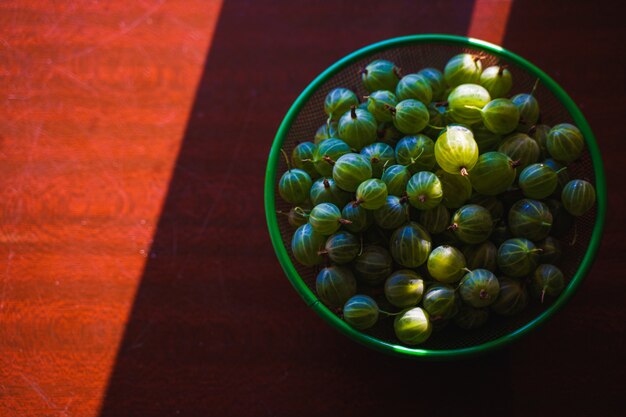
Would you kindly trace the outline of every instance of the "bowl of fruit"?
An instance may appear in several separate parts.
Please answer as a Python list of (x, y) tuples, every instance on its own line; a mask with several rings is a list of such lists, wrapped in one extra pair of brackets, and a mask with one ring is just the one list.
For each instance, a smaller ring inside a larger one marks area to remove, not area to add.
[(332, 326), (354, 340), (380, 351), (413, 358), (452, 359), (487, 352), (511, 343), (547, 321), (570, 300), (591, 267), (600, 243), (606, 210), (606, 186), (600, 153), (591, 129), (577, 105), (557, 83), (532, 63), (498, 46), (480, 40), (450, 35), (415, 35), (383, 41), (353, 52), (321, 73), (293, 103), (278, 130), (270, 152), (265, 180), (265, 207), (269, 232), (278, 260), (302, 300)]

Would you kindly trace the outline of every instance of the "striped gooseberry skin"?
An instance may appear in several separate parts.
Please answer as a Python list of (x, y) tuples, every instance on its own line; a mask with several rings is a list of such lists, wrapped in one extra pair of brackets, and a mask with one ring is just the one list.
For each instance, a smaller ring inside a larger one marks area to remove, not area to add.
[(344, 321), (354, 328), (361, 330), (367, 329), (375, 325), (378, 320), (379, 314), (378, 304), (371, 297), (364, 295), (355, 295), (346, 302), (343, 307), (343, 315)]
[(505, 139), (498, 148), (498, 151), (507, 155), (514, 161), (518, 163), (516, 171), (519, 172), (529, 165), (538, 161), (540, 154), (539, 144), (529, 136), (523, 133), (515, 133), (505, 138)]
[(388, 193), (390, 195), (401, 197), (406, 190), (406, 186), (412, 175), (407, 167), (403, 165), (393, 165), (386, 168), (381, 177), (382, 181), (386, 184)]
[(398, 103), (392, 111), (392, 121), (395, 127), (401, 132), (408, 135), (416, 134), (422, 131), (428, 124), (430, 115), (426, 106), (420, 101), (412, 99), (406, 99)]
[(450, 284), (459, 281), (465, 273), (466, 263), (465, 257), (460, 250), (452, 246), (446, 245), (442, 245), (433, 249), (428, 258), (427, 263), (428, 273), (436, 280), (443, 283)]
[(397, 263), (405, 267), (412, 268), (417, 267), (425, 263), (431, 250), (432, 242), (430, 235), (422, 226), (415, 222), (410, 222), (395, 230), (392, 235), (390, 241), (390, 251), (393, 258)]
[(320, 178), (314, 182), (310, 189), (309, 196), (312, 205), (316, 206), (323, 203), (331, 203), (339, 207), (342, 207), (352, 199), (352, 195), (338, 187), (332, 178)]
[(453, 56), (446, 64), (443, 71), (445, 82), (451, 87), (455, 87), (462, 84), (471, 83), (476, 83), (479, 81), (482, 70), (482, 63), (479, 57), (471, 54), (464, 53)]
[(429, 210), (439, 205), (443, 197), (443, 191), (441, 182), (435, 174), (429, 171), (421, 171), (412, 176), (407, 185), (406, 191), (410, 204), (414, 207), (420, 210)]
[(548, 133), (546, 140), (546, 146), (549, 153), (556, 160), (566, 163), (571, 163), (580, 157), (584, 148), (584, 139), (579, 129), (573, 125), (568, 123), (564, 123), (553, 126)]
[(426, 105), (427, 105), (432, 101), (433, 91), (430, 82), (423, 76), (419, 74), (408, 74), (401, 79), (396, 87), (395, 93), (399, 101), (410, 99), (414, 99), (419, 101)]
[(316, 278), (316, 291), (318, 296), (322, 302), (332, 308), (337, 308), (341, 307), (352, 297), (356, 294), (356, 280), (349, 268), (340, 266), (330, 266), (322, 269), (318, 274)]
[(379, 59), (371, 62), (361, 72), (361, 76), (364, 87), (369, 92), (380, 90), (395, 91), (397, 85), (399, 81), (399, 68), (391, 61)]
[(359, 100), (355, 93), (348, 89), (344, 88), (335, 88), (328, 93), (324, 102), (324, 111), (328, 116), (328, 120), (337, 120), (345, 113), (350, 110), (351, 106), (359, 106)]
[(354, 107), (341, 116), (338, 123), (338, 136), (351, 147), (358, 151), (364, 147), (376, 141), (377, 137), (377, 122), (373, 115), (366, 110)]
[(317, 172), (324, 177), (328, 177), (332, 176), (333, 165), (340, 157), (351, 152), (350, 146), (340, 139), (334, 138), (328, 138), (318, 145), (312, 156), (312, 162)]
[(467, 264), (467, 268), (471, 270), (478, 269), (485, 269), (495, 273), (497, 266), (497, 248), (492, 241), (486, 241), (482, 243), (474, 245), (468, 245), (463, 247), (462, 251), (465, 257)]
[(540, 112), (539, 104), (535, 97), (531, 94), (521, 93), (523, 94), (518, 94), (512, 97), (511, 100), (518, 109), (520, 114), (520, 120), (517, 128), (517, 132), (528, 133), (532, 126), (536, 125), (539, 118)]
[(497, 262), (499, 270), (506, 275), (512, 277), (522, 277), (531, 273), (536, 267), (538, 259), (538, 251), (533, 242), (527, 239), (521, 238), (513, 238), (502, 243), (498, 249)]
[(385, 203), (379, 208), (373, 212), (374, 222), (383, 229), (391, 230), (399, 227), (403, 224), (409, 221), (409, 207), (407, 203), (402, 201), (402, 199), (396, 196), (388, 196)]
[(484, 124), (479, 124), (472, 127), (473, 135), (479, 149), (479, 153), (481, 154), (492, 151), (495, 151), (502, 141), (502, 135), (494, 133), (487, 129)]
[(436, 175), (440, 180), (443, 192), (442, 204), (448, 208), (458, 208), (465, 204), (466, 201), (471, 197), (472, 189), (470, 179), (466, 176), (451, 174), (441, 169), (436, 171)]
[(565, 286), (564, 276), (560, 269), (551, 264), (542, 264), (537, 267), (532, 276), (531, 279), (530, 287), (532, 295), (543, 302), (545, 295), (556, 297), (561, 293)]
[(342, 218), (351, 222), (350, 224), (344, 224), (343, 227), (347, 230), (353, 233), (356, 233), (364, 231), (369, 228), (373, 221), (372, 212), (359, 205), (354, 204), (354, 202), (349, 202), (342, 208)]
[(553, 194), (557, 187), (558, 183), (558, 177), (555, 171), (550, 167), (541, 163), (536, 163), (528, 166), (521, 171), (519, 178), (518, 183), (523, 192), (526, 197), (534, 199), (543, 199)]
[(312, 185), (312, 179), (306, 172), (300, 169), (294, 168), (287, 171), (281, 176), (278, 187), (279, 194), (284, 201), (293, 204), (299, 204), (305, 202), (308, 198), (310, 189)]
[(333, 171), (332, 176), (338, 186), (345, 191), (354, 192), (362, 182), (372, 177), (372, 168), (368, 159), (362, 155), (354, 153), (349, 153), (344, 155), (343, 155), (338, 159), (333, 167)]
[(557, 182), (558, 182), (556, 190), (559, 194), (563, 187), (570, 181), (570, 177), (566, 166), (563, 164), (551, 158), (543, 160), (543, 164), (551, 168), (557, 175)]
[(457, 314), (459, 306), (459, 299), (454, 288), (445, 284), (436, 283), (429, 286), (425, 294), (424, 295), (422, 303), (424, 308), (429, 314), (432, 321), (437, 322), (443, 320), (447, 320), (453, 317)]
[(447, 125), (447, 117), (445, 116), (447, 108), (439, 103), (431, 102), (427, 107), (429, 114), (429, 124), (423, 129), (422, 133), (430, 137), (438, 137), (443, 127)]
[(388, 122), (392, 120), (391, 112), (388, 109), (388, 107), (395, 107), (399, 100), (393, 92), (384, 90), (378, 90), (371, 93), (367, 98), (367, 109), (375, 118), (379, 122)]
[(314, 143), (317, 145), (326, 140), (330, 138), (336, 138), (338, 134), (337, 129), (337, 122), (332, 122), (330, 123), (326, 123), (319, 127), (316, 132), (314, 138)]
[(317, 171), (313, 162), (313, 156), (318, 146), (311, 142), (302, 142), (297, 145), (293, 150), (291, 156), (291, 161), (292, 165), (296, 168), (301, 169), (308, 173), (311, 178), (314, 179), (318, 178), (320, 175)]
[(493, 220), (496, 221), (503, 218), (504, 211), (504, 207), (503, 203), (500, 199), (493, 196), (486, 196), (478, 193), (474, 193), (469, 200), (469, 203), (479, 205), (489, 210)]
[(568, 212), (574, 216), (581, 216), (590, 210), (595, 205), (596, 197), (595, 189), (592, 184), (584, 180), (578, 179), (569, 182), (565, 185), (561, 193), (561, 199), (563, 206)]
[(411, 136), (406, 136), (397, 143), (395, 150), (395, 155), (397, 163), (408, 167), (409, 171), (414, 174), (420, 171), (428, 171), (434, 168), (436, 161), (434, 152), (435, 144), (432, 139), (422, 134)]
[(377, 210), (385, 204), (388, 195), (386, 185), (382, 180), (373, 178), (364, 181), (357, 187), (356, 194), (357, 199), (355, 203), (361, 205), (366, 209), (371, 210)]
[(561, 257), (562, 253), (561, 243), (555, 237), (548, 236), (543, 240), (537, 243), (537, 248), (541, 249), (538, 258), (538, 262), (542, 264), (554, 264), (558, 263)]
[(405, 269), (396, 271), (385, 280), (384, 291), (386, 299), (394, 306), (400, 308), (406, 308), (416, 306), (422, 299), (424, 291), (424, 282), (420, 276), (415, 272), (410, 270)]
[(522, 199), (514, 204), (509, 210), (508, 219), (508, 225), (514, 236), (528, 239), (534, 241), (538, 241), (547, 237), (551, 229), (553, 220), (552, 215), (547, 206), (541, 201), (530, 199)]
[(450, 224), (450, 215), (449, 211), (445, 206), (441, 204), (429, 210), (421, 210), (419, 213), (419, 222), (430, 234), (436, 234), (444, 232)]
[(464, 303), (459, 306), (459, 311), (454, 317), (454, 321), (457, 326), (463, 329), (468, 330), (474, 329), (483, 326), (489, 317), (489, 312), (488, 308), (475, 308), (468, 305)]
[(417, 345), (426, 341), (430, 336), (432, 332), (432, 325), (430, 321), (428, 313), (420, 307), (413, 307), (415, 308), (408, 309), (396, 316), (394, 320), (394, 330), (397, 338), (406, 345)]
[(345, 264), (355, 259), (359, 252), (361, 247), (359, 239), (351, 233), (341, 230), (330, 236), (326, 241), (325, 246), (326, 255), (327, 254), (331, 261), (337, 264)]
[(297, 206), (291, 208), (287, 214), (288, 222), (292, 227), (298, 228), (304, 224), (308, 223), (308, 212), (302, 208)]
[(299, 227), (295, 232), (292, 238), (291, 247), (293, 255), (299, 263), (305, 266), (313, 266), (323, 262), (323, 257), (320, 252), (323, 248), (326, 240), (325, 236), (313, 230), (312, 225), (308, 223)]
[(388, 250), (380, 246), (375, 245), (364, 248), (360, 255), (357, 256), (354, 262), (354, 268), (357, 278), (363, 282), (370, 285), (377, 285), (383, 282), (393, 271), (393, 260)]
[(422, 76), (429, 84), (431, 88), (432, 100), (436, 101), (440, 101), (445, 98), (446, 84), (442, 72), (437, 69), (433, 68), (425, 68), (417, 72), (417, 74)]
[(548, 157), (549, 153), (547, 149), (547, 138), (548, 134), (551, 129), (551, 127), (547, 125), (543, 124), (539, 124), (534, 126), (530, 129), (529, 134), (531, 138), (535, 140), (539, 146), (540, 150), (540, 159), (544, 159)]
[(514, 182), (516, 176), (515, 163), (507, 154), (500, 152), (488, 152), (479, 156), (478, 161), (469, 172), (469, 181), (476, 192), (488, 196), (494, 196), (502, 193), (509, 189)]
[(494, 312), (500, 315), (510, 316), (518, 314), (525, 309), (528, 304), (528, 292), (520, 280), (514, 278), (504, 277), (498, 278), (500, 288), (499, 295), (491, 307)]
[(478, 147), (474, 139), (471, 131), (465, 127), (457, 125), (449, 125), (446, 129), (436, 140), (434, 150), (436, 161), (442, 169), (448, 173), (466, 175), (468, 171), (472, 169), (478, 160)]
[(493, 220), (489, 211), (484, 207), (474, 204), (468, 204), (458, 209), (454, 214), (451, 220), (452, 221), (451, 228), (455, 234), (462, 242), (470, 244), (476, 244), (481, 243), (488, 239), (493, 230)]
[(341, 212), (337, 206), (331, 203), (323, 203), (315, 206), (311, 211), (309, 218), (309, 222), (315, 232), (327, 236), (336, 232), (341, 226)]
[(376, 142), (361, 149), (360, 154), (368, 158), (372, 167), (373, 177), (377, 178), (381, 178), (385, 166), (391, 166), (395, 164), (395, 153), (393, 148), (387, 144), (379, 142)]
[(452, 119), (459, 123), (470, 125), (478, 123), (482, 120), (481, 110), (492, 100), (487, 90), (478, 84), (462, 84), (453, 89), (448, 97), (448, 103)]
[(487, 90), (492, 98), (498, 98), (505, 97), (511, 90), (513, 83), (512, 75), (510, 71), (502, 66), (492, 66), (483, 70), (483, 71), (479, 79), (479, 84)]
[(513, 132), (518, 125), (520, 116), (518, 108), (513, 104), (511, 100), (504, 98), (498, 98), (491, 101), (484, 106), (481, 113), (483, 123), (486, 128), (494, 133), (503, 135)]
[(500, 288), (499, 282), (497, 278), (491, 271), (484, 269), (476, 269), (466, 274), (461, 281), (459, 288), (459, 293), (463, 301), (473, 307), (478, 308), (487, 307), (495, 302), (499, 294)]

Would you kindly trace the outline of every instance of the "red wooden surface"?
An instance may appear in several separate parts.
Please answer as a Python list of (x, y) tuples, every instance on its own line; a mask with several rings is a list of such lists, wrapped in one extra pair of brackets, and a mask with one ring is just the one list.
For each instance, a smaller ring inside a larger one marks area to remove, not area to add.
[[(619, 216), (626, 209), (620, 170), (626, 150), (620, 126), (624, 103), (624, 58), (615, 47), (625, 40), (625, 28), (608, 3), (530, 1), (513, 3), (505, 32), (498, 20), (507, 7), (496, 1), (480, 1), (480, 22), (471, 24), (473, 2), (316, 2), (294, 1), (278, 6), (270, 2), (79, 1), (62, 4), (36, 1), (0, 4), (0, 214), (0, 416), (189, 416), (426, 414), (431, 415), (621, 415), (624, 371), (624, 228)], [(508, 349), (483, 358), (455, 363), (420, 363), (387, 357), (356, 345), (327, 326), (304, 305), (285, 279), (271, 248), (264, 220), (262, 190), (265, 162), (276, 128), (292, 101), (315, 75), (348, 52), (375, 41), (409, 33), (442, 32), (468, 34), (498, 42), (524, 56), (553, 76), (581, 107), (596, 134), (605, 159), (610, 194), (606, 233), (596, 264), (574, 300), (546, 326)]]

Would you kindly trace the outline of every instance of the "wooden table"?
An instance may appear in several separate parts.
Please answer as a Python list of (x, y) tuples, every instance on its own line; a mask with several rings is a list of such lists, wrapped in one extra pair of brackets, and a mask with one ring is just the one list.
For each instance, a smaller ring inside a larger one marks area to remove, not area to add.
[[(624, 225), (619, 217), (626, 208), (622, 174), (626, 143), (623, 137), (624, 56), (616, 45), (624, 44), (626, 30), (618, 13), (607, 2), (525, 1), (511, 4), (494, 0), (410, 2), (285, 2), (279, 6), (267, 1), (51, 1), (0, 2), (0, 358), (0, 416), (183, 416), (458, 415), (619, 415), (624, 409)], [(454, 363), (419, 363), (388, 357), (358, 346), (327, 326), (302, 303), (284, 277), (268, 240), (262, 204), (262, 186), (267, 155), (278, 124), (296, 96), (319, 72), (350, 51), (379, 40), (405, 34), (430, 32), (469, 34), (500, 43), (534, 62), (557, 80), (580, 106), (595, 132), (604, 155), (610, 193), (606, 233), (596, 264), (572, 302), (543, 328), (509, 348), (486, 357)]]

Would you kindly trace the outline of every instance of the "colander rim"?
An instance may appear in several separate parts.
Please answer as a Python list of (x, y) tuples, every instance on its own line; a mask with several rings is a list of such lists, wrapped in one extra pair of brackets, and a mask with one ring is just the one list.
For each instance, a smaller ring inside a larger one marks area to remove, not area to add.
[[(264, 189), (264, 201), (267, 223), (271, 241), (280, 264), (292, 285), (305, 302), (330, 325), (357, 342), (379, 351), (394, 355), (419, 359), (442, 360), (457, 359), (486, 353), (510, 344), (543, 324), (567, 303), (571, 299), (591, 267), (601, 242), (606, 213), (607, 198), (606, 181), (600, 152), (591, 128), (579, 108), (564, 90), (548, 75), (529, 61), (502, 47), (479, 39), (449, 34), (420, 34), (393, 38), (366, 46), (340, 59), (317, 76), (303, 91), (291, 106), (278, 129), (271, 148), (267, 165)], [(312, 95), (339, 71), (360, 60), (389, 49), (427, 43), (458, 46), (481, 50), (514, 63), (539, 79), (556, 97), (569, 113), (583, 135), (590, 154), (595, 175), (597, 202), (595, 223), (589, 244), (578, 270), (560, 296), (549, 307), (536, 317), (516, 330), (490, 341), (466, 348), (437, 350), (431, 349), (412, 348), (387, 342), (361, 332), (351, 327), (325, 306), (308, 287), (296, 270), (283, 243), (278, 224), (275, 203), (275, 190), (278, 161), (281, 155), (280, 150), (296, 117)]]

